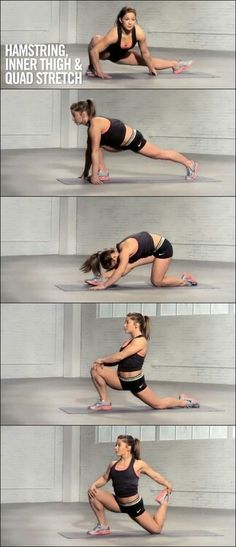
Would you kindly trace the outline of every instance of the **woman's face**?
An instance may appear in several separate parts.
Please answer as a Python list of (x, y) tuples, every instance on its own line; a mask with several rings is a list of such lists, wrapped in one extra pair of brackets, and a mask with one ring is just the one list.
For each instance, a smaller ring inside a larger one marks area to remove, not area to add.
[(110, 256), (111, 258), (111, 267), (108, 269), (113, 269), (117, 267), (119, 262), (119, 252), (115, 251), (113, 253), (112, 252)]
[(86, 125), (86, 124), (88, 120), (88, 116), (86, 112), (82, 112), (74, 111), (72, 113), (72, 122), (73, 120), (76, 125)]
[(120, 21), (124, 30), (129, 31), (133, 29), (136, 23), (136, 18), (134, 14), (135, 13), (129, 12), (127, 13), (126, 13)]
[(130, 448), (125, 441), (120, 440), (122, 439), (117, 439), (115, 446), (115, 452), (117, 455), (118, 456), (124, 456), (130, 453)]
[(131, 333), (133, 332), (136, 325), (134, 321), (134, 320), (129, 317), (127, 317), (125, 318), (124, 327), (124, 331), (127, 333)]

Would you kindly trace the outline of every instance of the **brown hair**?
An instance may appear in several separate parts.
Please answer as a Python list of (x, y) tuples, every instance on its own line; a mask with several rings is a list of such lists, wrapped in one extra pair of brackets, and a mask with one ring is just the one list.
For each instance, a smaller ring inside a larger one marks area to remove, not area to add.
[(96, 117), (96, 108), (94, 102), (90, 99), (85, 100), (87, 101), (81, 101), (71, 104), (70, 108), (72, 115), (73, 113), (74, 112), (86, 112), (91, 120), (95, 115)]
[(112, 261), (111, 254), (116, 250), (113, 248), (102, 251), (98, 251), (98, 252), (91, 255), (90, 256), (82, 265), (80, 269), (85, 273), (87, 273), (91, 271), (96, 275), (100, 275), (101, 273), (101, 265), (105, 270), (109, 270), (112, 266)]
[(136, 459), (140, 459), (140, 440), (136, 438), (134, 438), (130, 435), (122, 435), (122, 434), (118, 436), (117, 439), (121, 440), (131, 447), (131, 453), (134, 457)]
[(122, 19), (126, 14), (127, 13), (133, 13), (137, 18), (137, 13), (135, 9), (130, 7), (124, 6), (120, 11), (117, 16), (116, 20), (116, 24), (121, 25), (120, 19)]
[(151, 321), (149, 317), (145, 315), (144, 317), (141, 313), (133, 312), (131, 312), (127, 314), (127, 318), (128, 317), (139, 324), (141, 332), (145, 337), (148, 341), (150, 339)]

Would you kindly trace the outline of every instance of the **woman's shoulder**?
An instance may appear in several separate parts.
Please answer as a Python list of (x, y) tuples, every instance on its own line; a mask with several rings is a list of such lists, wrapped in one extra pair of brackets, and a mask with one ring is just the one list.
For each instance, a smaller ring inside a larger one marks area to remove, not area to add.
[(145, 32), (144, 30), (140, 25), (136, 24), (135, 26), (136, 36), (138, 40), (143, 40), (141, 39), (145, 38)]

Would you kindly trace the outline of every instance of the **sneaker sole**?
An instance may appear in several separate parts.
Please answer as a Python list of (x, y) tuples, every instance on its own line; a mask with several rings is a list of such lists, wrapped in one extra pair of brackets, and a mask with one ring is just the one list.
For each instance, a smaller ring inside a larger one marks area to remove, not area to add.
[(166, 495), (167, 494), (167, 490), (162, 491), (159, 495), (158, 494), (155, 498), (155, 502), (156, 501), (161, 504), (161, 503), (163, 499)]
[(191, 64), (180, 68), (179, 70), (175, 71), (172, 72), (176, 75), (180, 74), (185, 71), (186, 71), (192, 67), (193, 63), (193, 61)]
[(109, 531), (103, 530), (105, 531), (94, 532), (96, 533), (88, 532), (87, 531), (87, 535), (94, 536), (98, 536), (111, 535), (112, 533), (113, 532)]
[(112, 410), (112, 407), (109, 407), (104, 405), (103, 407), (95, 408), (93, 408), (89, 406), (88, 409), (96, 412), (97, 411), (107, 411)]

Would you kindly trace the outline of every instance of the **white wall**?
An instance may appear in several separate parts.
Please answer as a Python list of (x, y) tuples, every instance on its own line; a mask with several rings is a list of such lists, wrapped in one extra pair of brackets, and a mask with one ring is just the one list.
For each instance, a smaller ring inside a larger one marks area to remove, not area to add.
[(181, 259), (212, 261), (232, 261), (234, 253), (233, 233), (234, 217), (234, 199), (225, 197), (187, 198), (178, 197), (144, 198), (134, 200), (133, 198), (114, 198), (107, 197), (102, 200), (92, 197), (88, 199), (84, 198), (78, 199), (77, 218), (77, 253), (87, 255), (102, 249), (112, 247), (123, 238), (130, 234), (143, 230), (161, 234), (170, 239), (174, 247), (174, 258)]
[(8, 1), (2, 1), (2, 26), (3, 32), (2, 39), (3, 43), (38, 43), (59, 42), (60, 11), (60, 2), (54, 0), (50, 1), (48, 0), (32, 1), (28, 0), (24, 1), (22, 0)]
[[(156, 2), (147, 1), (133, 1), (131, 5), (136, 9), (140, 26), (145, 30), (149, 46), (160, 48), (174, 48), (234, 51), (234, 2), (225, 0), (215, 2), (214, 0), (206, 1), (173, 0), (169, 1), (164, 0)], [(94, 34), (104, 34), (112, 27), (118, 13), (124, 6), (124, 1), (85, 1), (78, 1), (78, 37), (80, 43), (88, 44), (88, 38)]]
[(12, 149), (33, 148), (47, 148), (60, 147), (61, 141), (61, 91), (55, 90), (29, 90), (2, 90), (2, 148)]
[(2, 503), (62, 501), (63, 473), (63, 426), (2, 426)]
[(2, 255), (26, 255), (57, 254), (59, 251), (59, 198), (37, 197), (36, 199), (31, 197), (15, 198), (2, 198)]
[(48, 377), (58, 377), (63, 376), (64, 353), (63, 349), (64, 337), (64, 306), (61, 304), (6, 304), (2, 306), (2, 378), (25, 378)]

